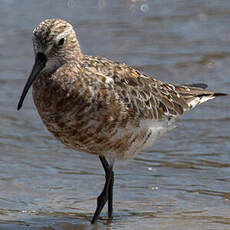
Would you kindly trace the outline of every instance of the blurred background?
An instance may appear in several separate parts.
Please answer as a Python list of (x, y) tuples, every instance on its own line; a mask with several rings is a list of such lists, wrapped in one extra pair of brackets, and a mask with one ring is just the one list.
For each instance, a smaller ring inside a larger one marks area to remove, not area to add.
[(52, 137), (41, 122), (33, 103), (31, 92), (26, 98), (22, 110), (16, 112), (16, 106), (34, 61), (31, 37), (33, 29), (45, 18), (61, 18), (70, 22), (76, 30), (84, 54), (101, 56), (124, 63), (161, 80), (179, 83), (207, 83), (213, 91), (230, 93), (230, 0), (224, 0), (107, 0), (48, 0), (44, 1), (26, 0), (1, 0), (0, 15), (0, 177), (0, 229), (25, 230), (35, 229), (45, 230), (98, 229), (130, 229), (185, 230), (230, 229), (230, 97), (220, 98), (207, 102), (184, 116), (177, 122), (177, 128), (163, 136), (150, 149), (137, 155), (134, 160), (115, 164), (114, 217), (112, 223), (106, 225), (106, 207), (97, 225), (92, 227), (89, 223), (95, 209), (96, 199), (104, 185), (104, 173), (99, 161), (95, 156), (79, 153), (66, 148)]

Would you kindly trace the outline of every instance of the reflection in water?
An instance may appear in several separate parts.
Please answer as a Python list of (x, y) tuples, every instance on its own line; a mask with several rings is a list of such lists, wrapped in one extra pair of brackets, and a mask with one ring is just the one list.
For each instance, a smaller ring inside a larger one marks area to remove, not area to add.
[(229, 1), (186, 1), (107, 1), (98, 1), (98, 5), (92, 5), (91, 1), (70, 1), (24, 2), (12, 1), (2, 1), (0, 12), (2, 18), (8, 18), (0, 21), (1, 34), (0, 39), (1, 52), (0, 59), (0, 124), (0, 165), (0, 229), (149, 229), (187, 229), (228, 229), (230, 224), (229, 208), (230, 204), (229, 154), (230, 144), (229, 137), (230, 106), (228, 98), (218, 99), (212, 101), (186, 115), (177, 123), (178, 127), (163, 137), (149, 150), (138, 155), (134, 160), (116, 164), (116, 181), (114, 190), (115, 210), (113, 223), (106, 223), (106, 211), (95, 227), (89, 224), (96, 203), (95, 199), (103, 185), (104, 175), (100, 165), (94, 156), (78, 153), (65, 148), (52, 137), (43, 126), (33, 105), (31, 96), (27, 97), (23, 113), (16, 112), (16, 105), (22, 89), (33, 64), (31, 34), (34, 27), (45, 18), (60, 17), (69, 21), (77, 28), (81, 45), (84, 52), (92, 55), (103, 56), (113, 60), (119, 60), (163, 81), (194, 83), (199, 82), (209, 83), (210, 89), (229, 93), (230, 82), (229, 77), (230, 54), (229, 41)]

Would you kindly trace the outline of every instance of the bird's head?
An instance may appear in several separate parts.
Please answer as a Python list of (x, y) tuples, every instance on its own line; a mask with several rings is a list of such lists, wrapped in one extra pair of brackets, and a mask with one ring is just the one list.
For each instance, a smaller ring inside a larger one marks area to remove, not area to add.
[(32, 39), (33, 43), (35, 58), (35, 62), (30, 75), (23, 90), (17, 109), (19, 110), (22, 106), (25, 97), (28, 91), (32, 84), (39, 74), (44, 73), (48, 76), (57, 70), (61, 66), (66, 63), (72, 60), (79, 61), (81, 60), (82, 56), (81, 50), (74, 30), (72, 26), (67, 22), (63, 20), (57, 19), (47, 19), (39, 24), (34, 30)]

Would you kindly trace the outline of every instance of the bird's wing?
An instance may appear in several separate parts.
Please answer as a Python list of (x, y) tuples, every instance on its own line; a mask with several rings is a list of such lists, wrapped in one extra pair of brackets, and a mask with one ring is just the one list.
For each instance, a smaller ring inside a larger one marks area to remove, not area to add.
[(140, 117), (144, 119), (149, 119), (160, 120), (166, 118), (166, 119), (177, 117), (187, 111), (195, 107), (195, 106), (216, 96), (213, 92), (204, 90), (205, 84), (181, 85), (171, 84), (159, 81), (154, 78), (147, 76), (132, 68), (120, 63), (110, 61), (104, 58), (90, 57), (85, 57), (84, 67), (94, 75), (102, 84), (107, 94), (111, 93), (115, 94), (118, 101), (125, 106), (125, 107), (133, 117)]

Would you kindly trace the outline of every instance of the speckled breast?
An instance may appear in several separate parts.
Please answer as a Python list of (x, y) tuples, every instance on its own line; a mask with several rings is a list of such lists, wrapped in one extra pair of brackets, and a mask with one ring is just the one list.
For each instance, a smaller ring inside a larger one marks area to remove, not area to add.
[(33, 85), (33, 96), (36, 107), (42, 120), (50, 132), (63, 143), (67, 146), (76, 150), (101, 155), (114, 155), (118, 158), (124, 158), (127, 153), (132, 154), (138, 150), (149, 134), (148, 129), (139, 127), (139, 123), (131, 119), (126, 112), (121, 112), (122, 106), (110, 96), (110, 102), (106, 101), (103, 92), (95, 90), (95, 95), (92, 95), (88, 89), (83, 93), (78, 91), (74, 81), (70, 83), (75, 86), (74, 93), (70, 93), (67, 86), (60, 85), (57, 81), (42, 76), (37, 79)]

